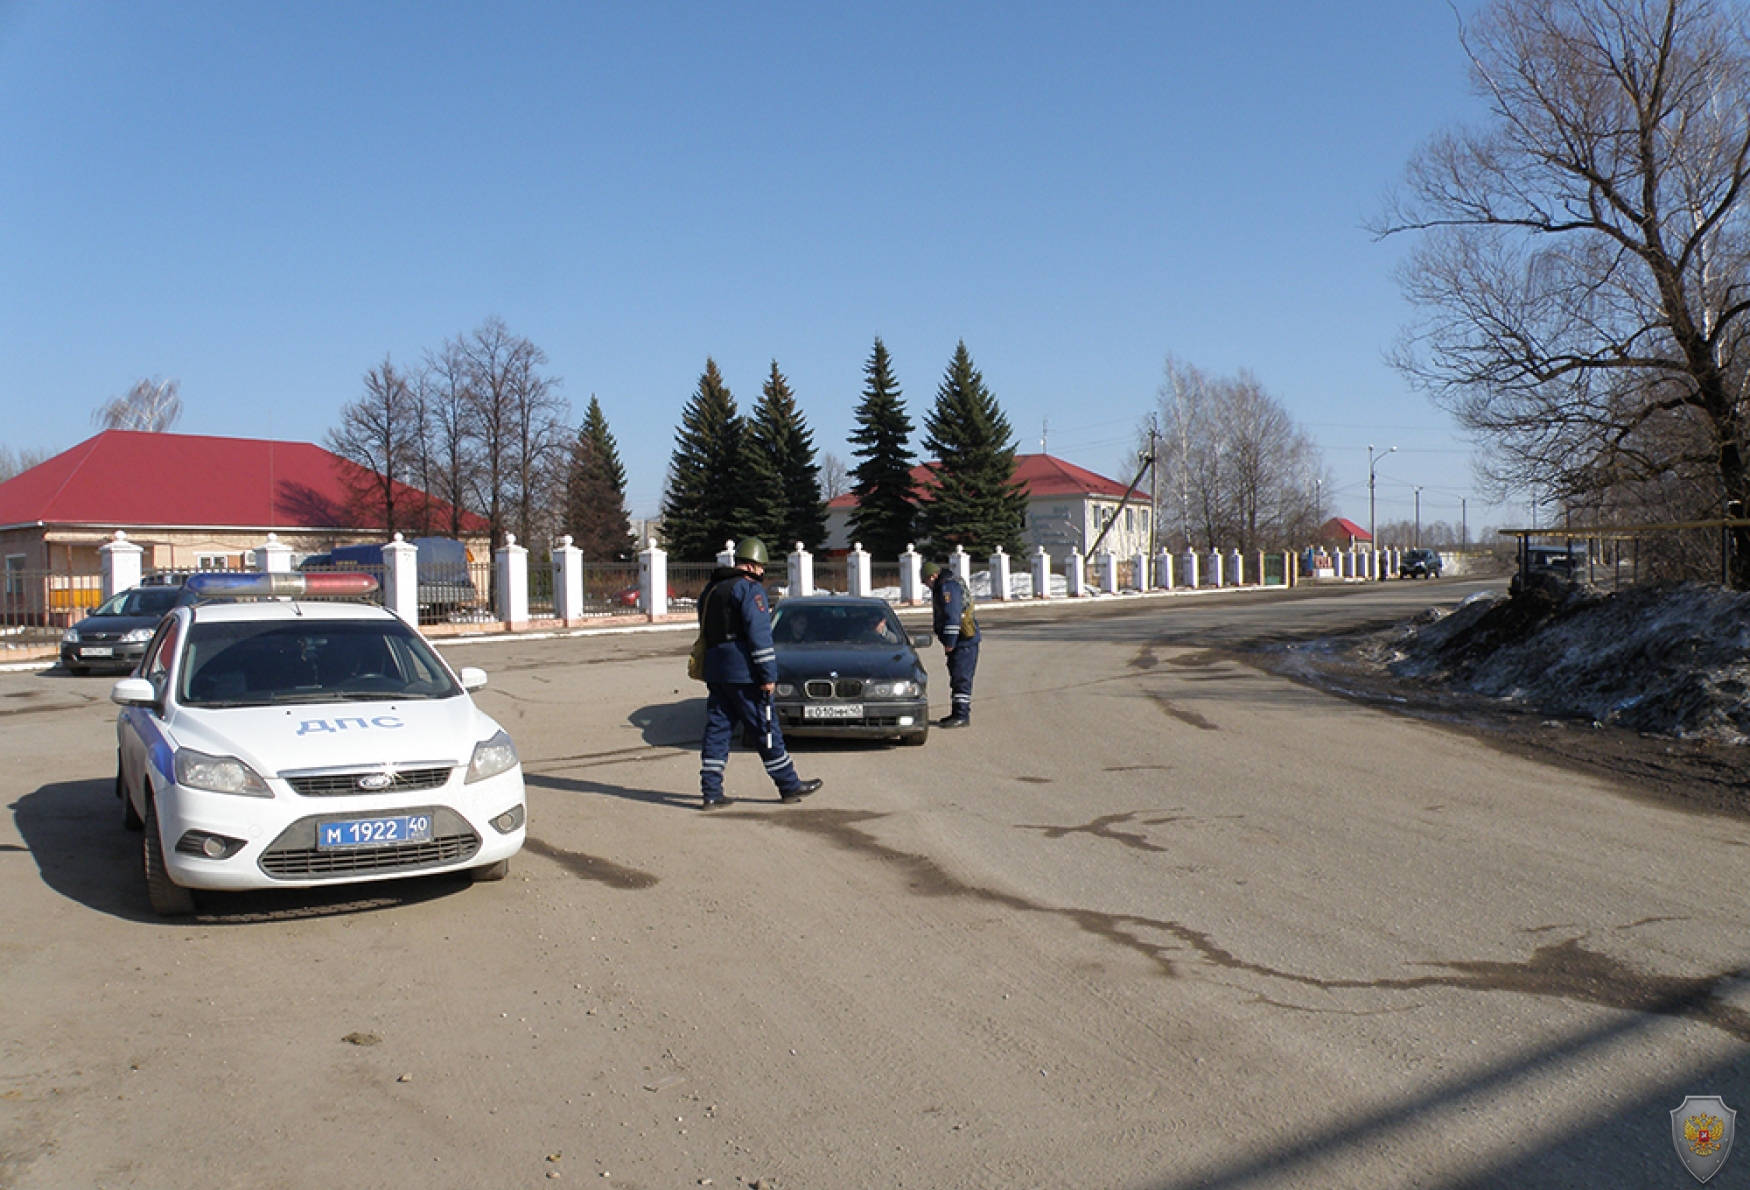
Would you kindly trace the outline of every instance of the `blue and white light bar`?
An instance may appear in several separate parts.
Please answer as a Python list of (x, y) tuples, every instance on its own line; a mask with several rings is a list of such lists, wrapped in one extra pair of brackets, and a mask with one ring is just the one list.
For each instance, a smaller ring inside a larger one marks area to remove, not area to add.
[(377, 578), (369, 573), (345, 572), (321, 573), (272, 572), (268, 573), (213, 573), (192, 575), (185, 584), (190, 591), (204, 598), (288, 597), (355, 597), (374, 593), (379, 585)]

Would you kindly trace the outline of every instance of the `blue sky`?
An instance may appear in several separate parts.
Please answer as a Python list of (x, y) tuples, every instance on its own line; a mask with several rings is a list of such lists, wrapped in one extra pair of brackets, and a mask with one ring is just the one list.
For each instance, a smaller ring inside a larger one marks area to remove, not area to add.
[(1524, 522), (1524, 509), (1487, 509), (1472, 489), (1469, 443), (1383, 359), (1412, 314), (1391, 277), (1408, 244), (1375, 242), (1364, 229), (1420, 142), (1479, 111), (1467, 91), (1455, 13), (1443, 0), (1192, 3), (107, 3), (0, 0), (0, 438), (12, 450), (64, 450), (94, 433), (92, 411), (145, 376), (180, 380), (183, 432), (320, 441), (385, 354), (404, 365), (495, 315), (543, 348), (577, 415), (597, 395), (621, 448), (634, 516), (655, 514), (681, 411), (711, 355), (746, 410), (776, 359), (824, 450), (842, 457), (874, 336), (887, 343), (914, 422), (928, 410), (957, 341), (964, 340), (1027, 451), (1038, 447), (1119, 479), (1170, 355), (1217, 375), (1249, 368), (1314, 437), (1335, 480), (1326, 506), (1366, 524), (1368, 444), (1400, 450), (1378, 468), (1378, 520), (1409, 519), (1419, 484), (1423, 519), (1505, 526)]

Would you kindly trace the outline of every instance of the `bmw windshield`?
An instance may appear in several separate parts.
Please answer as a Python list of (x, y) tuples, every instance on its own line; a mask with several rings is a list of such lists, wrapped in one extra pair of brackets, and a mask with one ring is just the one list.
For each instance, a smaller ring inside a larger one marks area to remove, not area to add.
[(462, 691), (423, 639), (401, 622), (315, 619), (288, 622), (196, 621), (191, 628), (181, 671), (179, 700), (184, 706), (208, 708), (293, 703), (451, 698)]

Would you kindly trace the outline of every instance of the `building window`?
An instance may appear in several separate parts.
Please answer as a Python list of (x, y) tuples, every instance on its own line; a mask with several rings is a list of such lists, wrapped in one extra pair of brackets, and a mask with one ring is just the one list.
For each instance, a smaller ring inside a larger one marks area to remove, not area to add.
[(1135, 533), (1135, 509), (1126, 508), (1125, 513), (1125, 529), (1126, 533)]
[(26, 555), (8, 555), (5, 559), (5, 594), (9, 596), (18, 596), (25, 593), (24, 576)]
[(230, 569), (230, 563), (227, 555), (217, 554), (203, 554), (197, 553), (195, 557), (195, 569), (201, 571), (224, 571)]

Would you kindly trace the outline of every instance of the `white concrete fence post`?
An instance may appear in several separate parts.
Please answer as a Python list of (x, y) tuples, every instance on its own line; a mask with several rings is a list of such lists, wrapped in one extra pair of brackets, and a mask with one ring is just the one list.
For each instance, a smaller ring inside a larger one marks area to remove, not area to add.
[(252, 552), (254, 569), (260, 573), (289, 573), (292, 569), (292, 548), (279, 540), (276, 533), (269, 533), (266, 542)]
[(1140, 551), (1132, 556), (1133, 575), (1136, 588), (1139, 592), (1148, 592), (1152, 587), (1150, 576), (1150, 560), (1146, 553)]
[(1099, 578), (1099, 589), (1110, 595), (1118, 594), (1118, 568), (1116, 555), (1109, 551), (1104, 551), (1097, 556), (1096, 567)]
[(813, 554), (806, 550), (803, 543), (798, 541), (793, 551), (788, 555), (787, 562), (788, 589), (790, 597), (806, 597), (815, 594)]
[(989, 568), (991, 585), (990, 598), (994, 600), (1007, 601), (1010, 597), (1010, 558), (1003, 547), (999, 546), (989, 560)]
[(862, 547), (860, 542), (856, 542), (847, 556), (847, 591), (852, 596), (867, 597), (871, 592), (871, 555)]
[(569, 626), (583, 619), (584, 593), (582, 551), (573, 544), (574, 539), (569, 535), (563, 535), (552, 554), (553, 576), (554, 610), (556, 618)]
[(716, 565), (723, 567), (733, 567), (735, 563), (735, 540), (726, 540), (724, 549), (716, 555)]
[(647, 617), (652, 620), (666, 616), (669, 610), (668, 595), (667, 554), (659, 545), (656, 537), (650, 537), (648, 548), (638, 553), (640, 573), (639, 578), (640, 603)]
[(954, 552), (949, 558), (948, 567), (965, 587), (969, 587), (971, 574), (970, 565), (970, 556), (966, 553), (963, 545), (957, 545)]
[(509, 629), (519, 629), (526, 626), (529, 618), (528, 587), (528, 549), (517, 544), (515, 535), (507, 533), (495, 557), (498, 591), (498, 619)]
[(105, 600), (118, 593), (139, 585), (142, 577), (144, 548), (127, 540), (125, 531), (116, 530), (112, 540), (99, 548), (102, 569), (101, 596)]
[(1066, 591), (1068, 596), (1074, 598), (1083, 597), (1086, 593), (1086, 558), (1079, 550), (1072, 550), (1066, 565)]
[(1163, 550), (1156, 555), (1155, 570), (1156, 584), (1157, 588), (1170, 591), (1174, 589), (1175, 584), (1174, 565), (1174, 557), (1169, 551)]
[(1209, 556), (1209, 585), (1216, 588), (1225, 586), (1223, 558), (1219, 550), (1211, 550)]
[(1237, 586), (1245, 586), (1245, 561), (1244, 556), (1237, 548), (1231, 551), (1229, 558), (1231, 573), (1231, 584)]
[(1044, 546), (1039, 545), (1031, 561), (1032, 587), (1034, 599), (1048, 599), (1052, 597), (1052, 576), (1051, 559)]
[(909, 605), (915, 605), (922, 602), (924, 588), (921, 575), (922, 557), (915, 549), (915, 544), (908, 543), (906, 549), (900, 556), (900, 602)]
[(416, 626), (419, 621), (417, 547), (403, 539), (403, 534), (397, 533), (392, 541), (383, 547), (384, 572), (383, 591), (385, 607), (404, 622)]
[(1200, 584), (1199, 556), (1193, 551), (1189, 550), (1184, 554), (1184, 584), (1190, 589), (1196, 590)]

